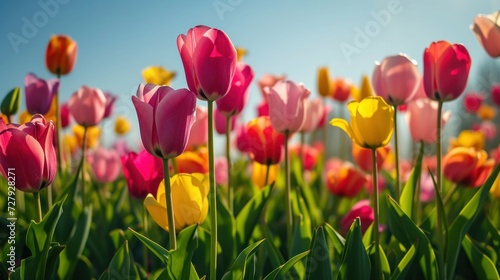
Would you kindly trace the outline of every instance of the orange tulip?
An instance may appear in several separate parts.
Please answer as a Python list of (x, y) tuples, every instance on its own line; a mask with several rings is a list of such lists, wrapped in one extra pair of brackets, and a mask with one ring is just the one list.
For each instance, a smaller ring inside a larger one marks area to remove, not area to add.
[(367, 179), (361, 170), (359, 170), (350, 163), (346, 162), (337, 170), (332, 169), (327, 171), (327, 186), (329, 191), (333, 194), (337, 196), (346, 197), (355, 197), (361, 190), (366, 185)]
[(47, 46), (45, 60), (46, 58), (46, 66), (50, 72), (56, 75), (65, 75), (71, 72), (75, 64), (77, 55), (77, 43), (68, 36), (64, 35), (53, 35), (50, 40)]
[[(367, 148), (360, 147), (359, 145), (352, 145), (352, 154), (354, 162), (365, 172), (372, 172), (372, 157), (371, 150)], [(377, 149), (377, 168), (380, 169), (384, 163), (390, 151), (390, 147), (386, 146)]]
[(492, 170), (495, 163), (493, 159), (488, 159), (488, 154), (483, 150), (477, 150), (473, 148), (462, 147), (458, 147), (449, 151), (443, 160), (443, 175), (449, 180), (455, 183), (470, 187), (479, 187), (485, 182)]
[(208, 173), (208, 151), (206, 147), (202, 147), (195, 151), (186, 151), (181, 154), (174, 159), (177, 165), (178, 171), (180, 173)]

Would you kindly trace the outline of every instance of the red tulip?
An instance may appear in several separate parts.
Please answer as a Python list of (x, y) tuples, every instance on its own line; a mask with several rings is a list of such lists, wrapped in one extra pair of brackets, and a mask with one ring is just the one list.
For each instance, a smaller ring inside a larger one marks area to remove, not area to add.
[(261, 103), (257, 105), (257, 116), (269, 116), (269, 106), (266, 100), (267, 99), (263, 99)]
[(128, 189), (131, 196), (140, 199), (144, 199), (148, 193), (156, 194), (159, 184), (164, 178), (164, 176), (162, 160), (149, 154), (146, 150), (144, 150), (138, 154), (134, 152), (131, 152), (127, 155), (121, 158), (124, 176), (127, 182)]
[(9, 172), (15, 173), (15, 185), (17, 189), (26, 192), (36, 192), (50, 185), (53, 181), (55, 177), (57, 164), (56, 155), (53, 141), (54, 133), (54, 126), (52, 122), (46, 122), (43, 116), (36, 114), (29, 122), (19, 126), (12, 125), (6, 126), (2, 118), (0, 121), (0, 172), (5, 178), (12, 177)]
[(73, 68), (76, 61), (77, 53), (77, 43), (68, 36), (64, 35), (53, 35), (50, 40), (47, 47), (46, 52), (45, 60), (47, 68), (52, 73), (56, 75), (65, 75), (71, 72)]
[(57, 79), (46, 80), (40, 79), (35, 75), (30, 73), (31, 74), (26, 75), (24, 82), (25, 86), (26, 102), (26, 108), (28, 112), (32, 115), (37, 114), (45, 114), (49, 112), (53, 98), (59, 88), (59, 80)]
[(283, 150), (285, 138), (283, 134), (281, 134), (274, 130), (270, 118), (266, 116), (261, 116), (249, 122), (246, 127), (246, 131), (248, 140), (248, 149), (251, 156), (254, 160), (263, 165), (280, 163)]
[(491, 57), (495, 58), (500, 56), (500, 28), (498, 20), (500, 12), (496, 12), (488, 15), (477, 15), (474, 19), (474, 23), (471, 28), (479, 42), (485, 50)]
[[(408, 104), (406, 116), (406, 120), (408, 124), (413, 141), (418, 142), (423, 141), (426, 143), (432, 143), (436, 142), (437, 132), (437, 118), (438, 102), (426, 98), (422, 98), (413, 101)], [(442, 127), (446, 124), (451, 116), (451, 112), (447, 111), (442, 114)]]
[(236, 140), (236, 145), (238, 149), (241, 153), (245, 153), (249, 152), (249, 145), (250, 145), (247, 133), (247, 129), (246, 125), (239, 125), (237, 129)]
[(187, 145), (188, 149), (193, 149), (198, 146), (206, 145), (208, 138), (208, 115), (207, 108), (202, 106), (196, 106), (196, 118), (191, 129), (190, 134)]
[(335, 100), (342, 103), (347, 101), (351, 95), (351, 90), (353, 86), (352, 82), (346, 79), (342, 78), (334, 78), (332, 82), (332, 91), (331, 97)]
[(105, 112), (106, 104), (106, 97), (100, 89), (83, 86), (71, 96), (68, 102), (68, 108), (71, 114), (77, 123), (84, 127), (95, 126), (100, 123), (103, 118)]
[(196, 93), (196, 97), (202, 100), (208, 100), (215, 101), (225, 96), (230, 88), (235, 71), (237, 58), (236, 50), (228, 36), (223, 31), (205, 26), (199, 26), (189, 29), (187, 35), (182, 34), (177, 37), (177, 45), (183, 64), (187, 83), (190, 90)]
[[(373, 164), (372, 155), (370, 149), (364, 148), (358, 145), (352, 145), (352, 154), (353, 160), (363, 171), (368, 172), (372, 172)], [(377, 153), (377, 169), (380, 170), (390, 152), (390, 148), (388, 146), (384, 146), (376, 149)]]
[(495, 105), (500, 107), (500, 84), (493, 84), (491, 87), (491, 98), (493, 102)]
[(113, 182), (120, 174), (122, 167), (121, 160), (119, 154), (114, 150), (109, 150), (101, 147), (91, 153), (86, 157), (92, 169), (95, 178), (98, 182), (102, 183), (106, 183)]
[(326, 181), (328, 189), (331, 193), (337, 196), (345, 197), (349, 197), (351, 198), (357, 196), (364, 187), (367, 182), (365, 175), (363, 172), (355, 168), (352, 164), (346, 162), (338, 169), (332, 169), (327, 171), (327, 181)]
[(400, 55), (389, 56), (383, 59), (381, 63), (377, 62), (372, 77), (373, 86), (376, 94), (384, 98), (389, 105), (397, 106), (405, 104), (416, 94), (420, 80), (420, 74), (416, 65), (416, 62), (405, 54), (398, 54)]
[(429, 47), (425, 49), (423, 57), (424, 65), (424, 72), (423, 76), (426, 95), (431, 99), (441, 101), (449, 101), (458, 98), (464, 90), (466, 85), (471, 64), (471, 58), (466, 48), (461, 44), (452, 44), (446, 41), (432, 42)]
[(302, 153), (300, 161), (301, 160), (304, 170), (313, 170), (317, 165), (319, 157), (322, 151), (322, 147), (308, 146), (310, 145), (305, 144), (302, 146), (298, 144), (290, 147), (290, 153), (298, 157)]
[(254, 76), (254, 72), (250, 66), (242, 62), (238, 62), (236, 65), (236, 69), (235, 74), (232, 81), (231, 86), (228, 92), (225, 96), (220, 99), (216, 100), (217, 108), (222, 115), (227, 116), (233, 116), (239, 114), (243, 109), (248, 99), (249, 90), (249, 86)]
[(465, 95), (463, 99), (463, 105), (466, 111), (470, 113), (476, 113), (479, 109), (485, 98), (482, 94), (473, 92), (470, 92)]
[(463, 185), (467, 187), (480, 187), (486, 180), (494, 167), (495, 161), (492, 159), (488, 159), (488, 154), (483, 150), (476, 150), (475, 148), (465, 147), (456, 147), (449, 151), (443, 159), (443, 175), (449, 180), (455, 183)]
[(292, 81), (279, 81), (272, 87), (268, 87), (265, 89), (267, 94), (267, 99), (269, 106), (270, 120), (275, 130), (281, 133), (291, 133), (299, 131), (304, 124), (306, 112), (305, 99), (310, 95), (310, 91), (301, 84), (297, 84)]
[(178, 156), (185, 150), (189, 136), (191, 128), (195, 120), (196, 102), (196, 97), (192, 92), (186, 89), (179, 89), (175, 90), (167, 86), (158, 86), (151, 84), (144, 85), (142, 83), (138, 88), (136, 96), (132, 96), (132, 100), (136, 110), (138, 118), (142, 142), (146, 150), (153, 155), (166, 159), (172, 158)]
[(361, 229), (363, 234), (374, 221), (374, 212), (370, 205), (369, 200), (365, 199), (361, 200), (352, 206), (351, 210), (342, 218), (341, 222), (341, 226), (344, 232), (348, 232), (349, 229), (353, 221), (359, 216), (361, 223)]

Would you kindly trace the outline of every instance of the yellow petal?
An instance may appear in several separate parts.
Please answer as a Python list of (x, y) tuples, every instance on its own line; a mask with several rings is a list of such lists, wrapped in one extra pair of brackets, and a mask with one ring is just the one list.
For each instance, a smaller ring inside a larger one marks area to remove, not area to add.
[(150, 194), (148, 194), (144, 201), (144, 205), (149, 213), (153, 219), (159, 226), (167, 231), (169, 230), (166, 212), (166, 208), (162, 205)]

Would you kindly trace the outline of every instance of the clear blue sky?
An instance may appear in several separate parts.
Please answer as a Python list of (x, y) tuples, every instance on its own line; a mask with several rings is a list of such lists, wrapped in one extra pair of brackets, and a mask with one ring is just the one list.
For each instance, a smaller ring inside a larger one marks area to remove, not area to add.
[[(235, 45), (248, 49), (249, 53), (245, 61), (253, 67), (258, 79), (263, 73), (286, 74), (289, 79), (302, 82), (316, 94), (316, 69), (321, 66), (329, 66), (332, 76), (345, 76), (359, 83), (362, 74), (371, 74), (375, 60), (380, 60), (386, 56), (402, 52), (407, 53), (421, 65), (423, 51), (432, 41), (443, 40), (464, 43), (473, 59), (469, 88), (474, 89), (476, 82), (474, 78), (481, 63), (490, 59), (480, 46), (469, 27), (475, 15), (481, 13), (490, 13), (500, 8), (500, 1), (431, 0), (323, 1), (273, 0), (208, 0), (167, 1), (157, 0), (144, 1), (130, 0), (119, 1), (77, 0), (45, 0), (35, 1), (3, 0), (0, 5), (0, 96), (4, 96), (12, 87), (23, 86), (24, 76), (30, 71), (43, 78), (51, 77), (44, 64), (45, 48), (51, 34), (69, 34), (78, 44), (78, 58), (73, 72), (62, 79), (61, 93), (63, 102), (83, 84), (113, 92), (121, 98), (116, 105), (116, 114), (126, 114), (131, 120), (137, 133), (136, 115), (130, 100), (142, 78), (140, 70), (151, 65), (161, 65), (178, 73), (172, 84), (173, 88), (186, 87), (182, 65), (176, 46), (176, 37), (195, 25), (202, 24), (222, 29), (229, 35)], [(255, 105), (260, 101), (260, 94), (254, 82), (251, 89), (250, 103), (245, 113), (246, 120), (254, 116)], [(341, 48), (349, 45), (357, 49), (349, 56)], [(12, 43), (12, 33), (25, 39), (22, 43)], [(367, 36), (361, 44), (355, 37), (361, 31)], [(377, 22), (377, 14), (391, 15)], [(35, 31), (25, 26), (31, 24), (35, 27)]]

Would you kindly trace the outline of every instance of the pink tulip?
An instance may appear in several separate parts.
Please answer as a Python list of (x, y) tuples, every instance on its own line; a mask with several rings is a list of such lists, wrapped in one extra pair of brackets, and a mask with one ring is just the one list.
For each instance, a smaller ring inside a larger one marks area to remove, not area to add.
[(191, 148), (195, 148), (197, 146), (205, 145), (208, 140), (208, 115), (207, 108), (202, 106), (196, 106), (196, 118), (191, 129), (190, 135), (188, 140), (187, 147)]
[(46, 114), (50, 109), (51, 104), (54, 96), (59, 88), (59, 80), (57, 79), (46, 80), (40, 79), (35, 75), (30, 73), (26, 75), (24, 82), (25, 84), (26, 104), (26, 108), (29, 113), (33, 115), (36, 114)]
[(223, 185), (227, 184), (228, 176), (228, 174), (227, 169), (228, 171), (227, 162), (227, 158), (223, 156), (219, 157), (217, 157), (215, 161), (215, 179), (217, 184), (219, 185)]
[(104, 92), (104, 93), (106, 100), (105, 112), (103, 118), (109, 118), (113, 112), (114, 106), (114, 104), (117, 98), (116, 96), (108, 92)]
[[(437, 136), (437, 118), (438, 102), (425, 98), (415, 100), (409, 103), (406, 118), (407, 124), (408, 124), (413, 141), (418, 142), (422, 141), (426, 143), (435, 143)], [(451, 116), (451, 112), (447, 111), (442, 114), (442, 128), (445, 125)]]
[(306, 112), (305, 99), (310, 95), (310, 91), (301, 84), (297, 84), (292, 81), (279, 81), (272, 87), (268, 87), (265, 89), (269, 106), (269, 110), (271, 122), (275, 130), (281, 133), (293, 133), (299, 131), (304, 124)]
[(471, 58), (466, 48), (461, 44), (452, 44), (446, 41), (432, 42), (429, 47), (425, 49), (423, 57), (424, 65), (424, 74), (423, 76), (426, 95), (431, 99), (439, 101), (448, 101), (456, 99), (461, 95), (465, 88), (467, 81), (471, 64)]
[(43, 116), (36, 114), (29, 122), (19, 126), (13, 125), (6, 125), (0, 118), (0, 172), (5, 178), (12, 177), (9, 172), (15, 173), (15, 185), (17, 189), (26, 192), (36, 192), (50, 185), (53, 181), (55, 177), (57, 164), (56, 155), (53, 141), (54, 133), (54, 126), (52, 122), (46, 122)]
[(248, 99), (249, 91), (249, 86), (254, 76), (254, 72), (250, 66), (242, 62), (238, 62), (236, 65), (236, 69), (235, 74), (232, 81), (231, 86), (228, 92), (225, 96), (220, 99), (216, 100), (217, 108), (224, 116), (232, 116), (240, 113), (243, 109)]
[(473, 124), (472, 129), (472, 130), (477, 131), (481, 131), (486, 139), (488, 140), (492, 140), (496, 138), (497, 133), (497, 129), (495, 123), (491, 121), (487, 120), (489, 121), (482, 121), (481, 123), (477, 124)]
[(106, 97), (100, 89), (83, 86), (71, 96), (68, 102), (68, 108), (71, 114), (77, 123), (85, 127), (94, 126), (100, 123), (103, 118), (105, 112), (106, 106)]
[(500, 84), (493, 84), (491, 87), (491, 96), (492, 100), (495, 105), (500, 107)]
[(500, 12), (496, 12), (488, 15), (477, 15), (474, 19), (474, 23), (471, 28), (479, 42), (485, 50), (491, 57), (495, 58), (500, 56), (500, 28), (498, 20), (499, 18)]
[(341, 222), (341, 226), (344, 232), (348, 232), (351, 225), (358, 216), (361, 222), (361, 229), (363, 234), (374, 221), (374, 212), (370, 205), (369, 200), (365, 199), (361, 200), (352, 206), (351, 210), (342, 218)]
[(187, 35), (182, 34), (177, 37), (177, 46), (181, 57), (185, 72), (186, 79), (189, 89), (195, 93), (198, 99), (215, 101), (226, 95), (230, 87), (235, 72), (237, 57), (236, 50), (228, 36), (222, 31), (217, 29), (199, 25), (193, 28), (189, 29)]
[(148, 193), (156, 194), (159, 184), (164, 178), (164, 176), (162, 160), (149, 154), (146, 150), (144, 150), (138, 154), (134, 152), (131, 152), (127, 155), (121, 158), (124, 176), (127, 182), (129, 192), (132, 197), (140, 199), (144, 199)]
[[(265, 92), (265, 88), (268, 87), (272, 87), (279, 81), (284, 81), (286, 76), (282, 75), (265, 74), (261, 76), (261, 77), (257, 82), (257, 83), (259, 87), (260, 91), (264, 98), (265, 101), (267, 97), (267, 95)], [(266, 103), (266, 101), (263, 102)]]
[(420, 82), (420, 74), (416, 65), (416, 62), (405, 54), (398, 54), (400, 55), (389, 56), (383, 59), (382, 62), (376, 62), (376, 66), (373, 73), (372, 80), (373, 86), (376, 94), (380, 96), (386, 100), (388, 104), (395, 106), (406, 104), (416, 93)]
[[(225, 135), (226, 133), (227, 117), (225, 116), (216, 108), (214, 111), (214, 117), (215, 129), (218, 134)], [(232, 117), (231, 120), (231, 124), (230, 128), (232, 132), (234, 128), (236, 123), (236, 117)]]
[(60, 107), (61, 127), (64, 128), (68, 127), (71, 121), (71, 115), (67, 103), (65, 103), (60, 106)]
[(120, 174), (122, 166), (120, 157), (118, 153), (114, 150), (109, 150), (101, 147), (96, 150), (92, 153), (87, 156), (87, 160), (91, 167), (95, 178), (98, 182), (103, 183), (109, 183), (114, 181)]
[(470, 92), (465, 95), (463, 99), (463, 105), (466, 111), (470, 113), (476, 113), (485, 99), (485, 97), (481, 94), (473, 92)]
[(196, 97), (192, 92), (186, 89), (179, 89), (175, 90), (167, 86), (159, 86), (151, 84), (144, 85), (140, 84), (138, 88), (136, 96), (131, 97), (137, 113), (142, 141), (145, 148), (150, 154), (166, 159), (172, 158), (178, 156), (185, 150), (191, 129), (195, 120), (196, 102)]
[(432, 177), (427, 170), (423, 171), (422, 172), (422, 173), (420, 181), (420, 200), (425, 203), (430, 202), (434, 199), (435, 195), (435, 190), (433, 181)]
[(303, 132), (311, 132), (317, 129), (322, 118), (324, 114), (325, 109), (322, 99), (318, 98), (313, 100), (305, 99), (305, 113), (306, 111), (304, 123), (300, 131)]

